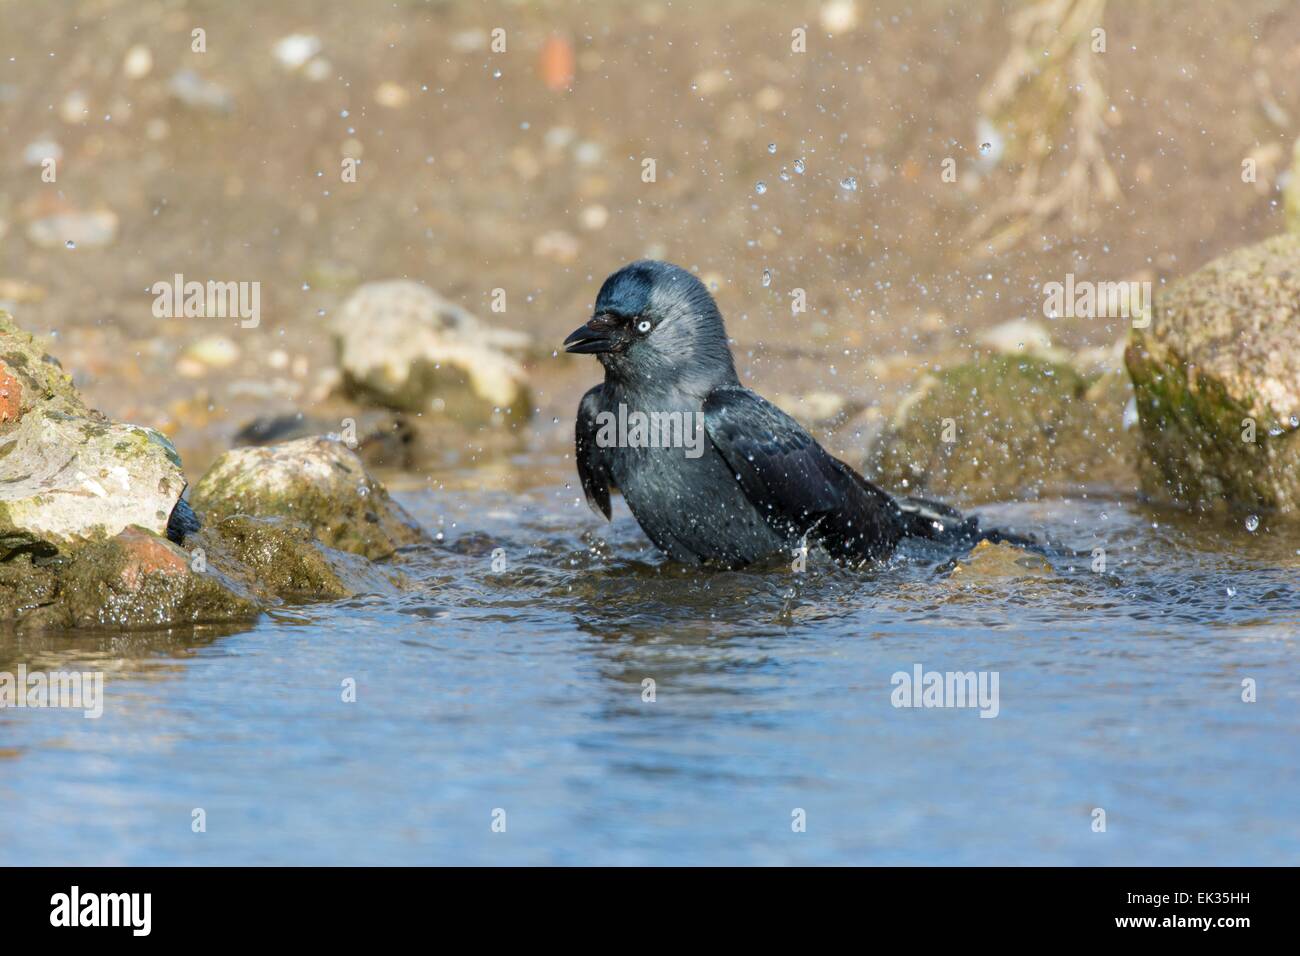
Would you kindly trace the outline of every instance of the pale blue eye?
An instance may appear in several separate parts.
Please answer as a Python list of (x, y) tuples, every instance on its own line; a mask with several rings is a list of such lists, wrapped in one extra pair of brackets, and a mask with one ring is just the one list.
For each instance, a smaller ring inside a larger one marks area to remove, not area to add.
[(642, 334), (648, 333), (651, 328), (651, 322), (643, 319), (637, 324), (637, 331)]

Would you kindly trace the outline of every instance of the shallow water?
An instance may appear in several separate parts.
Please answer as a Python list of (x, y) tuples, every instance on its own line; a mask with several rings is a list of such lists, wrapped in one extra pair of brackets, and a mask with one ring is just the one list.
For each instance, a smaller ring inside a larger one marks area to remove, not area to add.
[[(873, 571), (845, 571), (813, 553), (803, 575), (782, 564), (756, 571), (699, 573), (662, 563), (620, 503), (612, 527), (597, 520), (563, 484), (506, 493), (480, 489), (408, 492), (398, 496), (442, 540), (407, 557), (420, 588), (398, 601), (370, 597), (278, 611), (244, 632), (0, 637), (0, 670), (88, 668), (107, 672), (104, 716), (90, 721), (74, 711), (0, 709), (0, 861), (6, 864), (843, 863), (1295, 864), (1300, 857), (1297, 537), (1293, 528), (1246, 529), (1235, 519), (1191, 519), (1116, 500), (1026, 503), (981, 509), (995, 523), (1038, 532), (1083, 552), (1106, 548), (1107, 573), (1092, 573), (1089, 558), (1054, 558), (1055, 574), (957, 584), (945, 570), (946, 555), (914, 550)], [(907, 709), (891, 706), (891, 674), (925, 670), (998, 672), (999, 715), (987, 720), (974, 709)], [(1257, 681), (1258, 702), (1241, 701), (1243, 677)], [(191, 832), (192, 809), (206, 811), (206, 833)], [(341, 681), (356, 680), (357, 702), (341, 701)], [(1093, 808), (1106, 810), (1106, 832), (1093, 832)], [(794, 809), (806, 811), (806, 832), (792, 832)], [(505, 810), (506, 832), (492, 832), (495, 809)], [(655, 680), (655, 701), (643, 701), (643, 679)]]

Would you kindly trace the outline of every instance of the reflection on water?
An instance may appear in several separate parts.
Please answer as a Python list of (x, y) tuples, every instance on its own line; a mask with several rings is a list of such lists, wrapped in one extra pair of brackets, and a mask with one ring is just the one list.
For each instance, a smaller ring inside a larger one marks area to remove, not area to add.
[[(1296, 769), (1300, 536), (1284, 526), (1248, 532), (1236, 520), (1152, 512), (1125, 501), (1047, 502), (984, 509), (992, 522), (1045, 533), (1081, 556), (1055, 556), (1051, 574), (1013, 578), (947, 575), (945, 555), (913, 550), (869, 572), (837, 568), (813, 553), (803, 575), (781, 563), (759, 570), (702, 573), (663, 563), (624, 511), (611, 527), (595, 520), (567, 486), (524, 491), (405, 492), (404, 503), (441, 537), (437, 547), (409, 556), (420, 587), (398, 602), (372, 597), (274, 612), (253, 628), (96, 635), (0, 635), (0, 668), (104, 670), (106, 710), (98, 721), (69, 710), (0, 710), (0, 862), (11, 863), (1162, 863), (1295, 863), (1300, 851)], [(918, 665), (937, 671), (998, 671), (1001, 713), (989, 720), (968, 709), (894, 709), (890, 676)], [(1092, 573), (1092, 549), (1105, 548), (1106, 572)], [(191, 832), (193, 809), (205, 809), (207, 832)], [(1092, 832), (1093, 808), (1106, 810), (1107, 832)], [(1242, 702), (1244, 678), (1256, 682), (1258, 702)], [(506, 833), (491, 831), (494, 809), (506, 810)], [(807, 832), (792, 832), (794, 810), (806, 811)], [(355, 680), (356, 702), (341, 700), (347, 679)]]

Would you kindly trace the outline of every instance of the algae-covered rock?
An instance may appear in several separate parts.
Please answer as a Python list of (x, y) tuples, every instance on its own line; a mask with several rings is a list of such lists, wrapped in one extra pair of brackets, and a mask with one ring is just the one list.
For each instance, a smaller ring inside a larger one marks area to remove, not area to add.
[(402, 411), (446, 414), (463, 421), (486, 420), (501, 417), (523, 420), (530, 416), (530, 401), (524, 369), (509, 352), (525, 349), (531, 340), (523, 333), (493, 328), (422, 284), (407, 279), (366, 283), (350, 296), (332, 320), (331, 328), (345, 392), (353, 398)]
[(131, 527), (114, 536), (85, 543), (60, 561), (55, 585), (46, 602), (19, 621), (25, 627), (94, 628), (98, 627), (127, 628), (157, 627), (254, 619), (264, 606), (255, 593), (235, 579), (214, 569), (195, 570), (190, 553), (163, 537), (145, 529)]
[(1157, 296), (1150, 328), (1132, 331), (1125, 358), (1134, 386), (1145, 451), (1144, 486), (1149, 492), (1204, 506), (1220, 502), (1290, 512), (1300, 509), (1300, 253), (1300, 236), (1286, 235), (1238, 250), (1170, 285)]
[(0, 404), (5, 410), (0, 426), (16, 423), (27, 411), (49, 402), (56, 402), (55, 407), (66, 414), (83, 413), (85, 408), (72, 383), (70, 376), (65, 373), (57, 360), (48, 354), (41, 340), (16, 326), (7, 312), (0, 310), (0, 394)]
[(223, 550), (250, 574), (254, 587), (274, 597), (293, 600), (348, 597), (360, 593), (386, 593), (405, 586), (406, 578), (395, 568), (374, 564), (361, 556), (329, 548), (317, 541), (304, 526), (280, 517), (255, 517), (234, 514), (214, 524), (205, 537), (198, 539), (201, 544), (215, 536), (221, 542), (212, 547), (214, 560), (220, 560)]
[(33, 337), (15, 327), (7, 316), (0, 315), (0, 403), (4, 413), (0, 425), (0, 561), (20, 550), (56, 551), (96, 536), (112, 537), (133, 524), (162, 535), (186, 485), (179, 457), (167, 438), (155, 430), (111, 421), (85, 408), (66, 374)]
[(887, 488), (973, 502), (1071, 492), (1090, 485), (1123, 482), (1130, 472), (1122, 423), (1122, 405), (1112, 408), (1087, 400), (1090, 382), (1069, 366), (1025, 355), (997, 356), (926, 376), (901, 404), (874, 449), (866, 470)]
[(0, 622), (15, 622), (55, 602), (57, 598), (57, 577), (54, 569), (37, 562), (36, 557), (30, 553), (22, 553), (0, 563)]
[(341, 442), (321, 437), (310, 437), (266, 447), (236, 449), (223, 454), (193, 488), (190, 502), (206, 521), (218, 521), (231, 515), (282, 516), (300, 523), (327, 546), (376, 559), (393, 554), (397, 548), (424, 540), (423, 531), (388, 494), (383, 485), (368, 474), (358, 457)]
[[(157, 431), (114, 422), (85, 407), (65, 373), (36, 340), (0, 314), (0, 621), (21, 628), (147, 628), (251, 620), (263, 610), (287, 600), (340, 598), (363, 592), (389, 592), (407, 585), (401, 570), (372, 564), (367, 558), (391, 554), (397, 546), (421, 539), (420, 531), (343, 445), (319, 439), (233, 453), (218, 463), (200, 499), (223, 520), (202, 529), (181, 496), (185, 486), (180, 459), (169, 441)], [(288, 517), (248, 517), (236, 512)]]

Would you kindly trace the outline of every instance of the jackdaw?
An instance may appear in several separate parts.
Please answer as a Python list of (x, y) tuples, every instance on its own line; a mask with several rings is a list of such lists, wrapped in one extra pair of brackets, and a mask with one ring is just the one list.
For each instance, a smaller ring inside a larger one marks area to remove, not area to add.
[(579, 406), (576, 425), (576, 465), (588, 504), (609, 519), (611, 490), (619, 490), (642, 529), (658, 548), (677, 561), (741, 566), (799, 546), (819, 544), (837, 560), (854, 563), (885, 558), (907, 535), (967, 546), (981, 539), (1016, 540), (1015, 536), (979, 529), (977, 520), (940, 503), (914, 498), (895, 499), (823, 449), (794, 419), (739, 382), (720, 311), (702, 282), (686, 270), (664, 262), (645, 260), (631, 263), (610, 276), (600, 288), (591, 320), (564, 339), (567, 353), (595, 354), (605, 370), (605, 381), (585, 393)]

